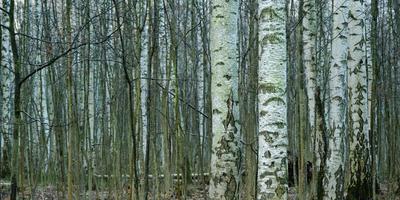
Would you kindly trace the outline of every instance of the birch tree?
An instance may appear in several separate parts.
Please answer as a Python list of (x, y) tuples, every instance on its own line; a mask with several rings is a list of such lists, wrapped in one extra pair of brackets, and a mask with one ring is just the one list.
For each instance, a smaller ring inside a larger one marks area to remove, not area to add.
[(239, 2), (235, 0), (230, 1), (220, 0), (211, 1), (212, 12), (210, 28), (210, 43), (212, 76), (211, 80), (212, 112), (212, 128), (213, 134), (211, 164), (211, 176), (209, 192), (209, 198), (222, 200), (234, 198), (237, 185), (238, 173), (237, 163), (238, 155), (238, 128), (235, 119), (235, 112), (237, 104), (234, 98), (238, 91), (234, 91), (237, 83), (238, 76), (237, 72), (238, 68), (237, 55), (237, 23)]
[(371, 186), (369, 178), (370, 174), (369, 166), (370, 162), (369, 148), (368, 119), (368, 98), (367, 93), (368, 89), (367, 74), (367, 58), (365, 53), (366, 49), (364, 26), (365, 22), (364, 17), (365, 16), (364, 11), (365, 7), (362, 1), (353, 0), (350, 2), (349, 13), (349, 33), (348, 42), (349, 46), (348, 61), (348, 91), (349, 109), (348, 107), (349, 117), (348, 137), (349, 143), (349, 173), (347, 187), (348, 198), (360, 198), (367, 199), (371, 198)]
[(346, 118), (347, 106), (347, 61), (348, 47), (347, 43), (348, 35), (348, 21), (347, 17), (349, 9), (347, 0), (339, 0), (333, 2), (332, 9), (333, 14), (332, 31), (331, 58), (328, 81), (329, 87), (328, 96), (329, 94), (329, 100), (327, 126), (327, 146), (328, 152), (326, 152), (325, 171), (323, 183), (324, 191), (324, 199), (342, 199), (344, 186), (345, 151), (344, 147), (345, 143), (345, 136), (347, 128)]
[(258, 178), (258, 194), (257, 199), (287, 199), (287, 153), (288, 139), (287, 135), (286, 98), (286, 19), (285, 0), (273, 1), (260, 1), (258, 10), (259, 18), (259, 66), (258, 91), (259, 123)]
[[(11, 145), (10, 136), (12, 128), (11, 123), (12, 116), (11, 114), (12, 96), (11, 89), (13, 77), (13, 73), (10, 73), (13, 71), (12, 58), (12, 54), (10, 46), (10, 38), (8, 30), (2, 27), (1, 26), (1, 30), (0, 61), (0, 84), (1, 88), (0, 95), (1, 100), (0, 127), (0, 131), (3, 138), (3, 150), (1, 153), (2, 165), (0, 169), (1, 174), (5, 176), (10, 173), (10, 155)], [(1, 5), (4, 10), (1, 11), (1, 19), (0, 23), (5, 26), (9, 28), (9, 17), (5, 11), (9, 9), (9, 1), (4, 0)]]

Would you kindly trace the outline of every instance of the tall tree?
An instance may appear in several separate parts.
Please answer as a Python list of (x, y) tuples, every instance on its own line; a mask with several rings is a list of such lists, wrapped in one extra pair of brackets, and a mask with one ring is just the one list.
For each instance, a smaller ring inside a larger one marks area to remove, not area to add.
[(288, 187), (287, 178), (287, 155), (288, 137), (287, 138), (286, 94), (286, 16), (285, 0), (271, 1), (259, 1), (259, 7), (258, 11), (259, 17), (259, 52), (258, 93), (259, 136), (258, 165), (258, 192), (257, 199), (286, 199)]
[(209, 199), (231, 199), (235, 197), (238, 175), (238, 170), (237, 166), (238, 158), (238, 128), (235, 117), (238, 103), (234, 97), (237, 92), (234, 84), (237, 84), (238, 76), (237, 45), (237, 25), (239, 2), (234, 0), (230, 1), (220, 0), (211, 1), (212, 12), (210, 28), (210, 42), (212, 78), (211, 78), (212, 112), (213, 139), (212, 144), (211, 169), (211, 176), (209, 194)]
[(378, 60), (378, 51), (377, 46), (378, 38), (378, 24), (377, 20), (379, 12), (378, 7), (378, 0), (371, 0), (371, 52), (372, 80), (371, 87), (372, 85), (371, 92), (371, 109), (370, 117), (371, 121), (370, 126), (370, 132), (371, 150), (371, 168), (372, 190), (373, 188), (372, 194), (372, 198), (376, 200), (376, 193), (377, 167), (377, 157), (376, 148), (377, 130), (376, 121), (378, 114), (378, 96), (377, 98), (378, 83), (377, 85), (379, 71)]
[[(0, 116), (0, 131), (3, 138), (3, 143), (1, 155), (2, 165), (0, 168), (0, 172), (2, 176), (6, 176), (10, 174), (10, 169), (11, 165), (10, 160), (13, 157), (10, 157), (11, 144), (10, 137), (12, 128), (11, 124), (12, 114), (11, 110), (12, 100), (12, 95), (13, 73), (11, 73), (13, 70), (12, 54), (10, 46), (10, 41), (9, 34), (8, 30), (1, 26), (0, 37), (0, 49), (0, 87), (1, 87), (0, 96), (1, 100), (0, 107), (1, 111)], [(6, 11), (9, 10), (9, 1), (4, 0), (1, 5), (4, 10), (1, 11), (1, 19), (0, 23), (5, 26), (9, 28), (9, 17)]]
[[(302, 47), (303, 55), (302, 59), (304, 71), (304, 78), (305, 76), (304, 84), (306, 89), (307, 105), (306, 113), (308, 113), (306, 120), (307, 134), (306, 138), (308, 138), (307, 143), (304, 147), (303, 151), (306, 153), (303, 160), (300, 168), (299, 175), (303, 177), (302, 181), (298, 180), (305, 186), (311, 186), (311, 191), (299, 192), (300, 194), (309, 195), (315, 196), (317, 184), (316, 178), (320, 167), (321, 158), (319, 152), (320, 152), (319, 143), (321, 136), (321, 127), (316, 124), (320, 119), (317, 113), (316, 104), (317, 72), (316, 46), (317, 24), (316, 2), (313, 0), (305, 0), (302, 9), (302, 14), (304, 17), (302, 23), (303, 28), (302, 39)], [(314, 175), (310, 181), (307, 172), (309, 171), (312, 165)], [(303, 196), (303, 198), (309, 198), (311, 197)], [(305, 187), (301, 187), (299, 182), (300, 189)]]
[[(68, 183), (68, 200), (73, 200), (73, 192), (74, 188), (73, 183), (73, 152), (75, 148), (74, 144), (75, 140), (75, 134), (74, 125), (76, 122), (74, 118), (73, 103), (73, 95), (74, 97), (73, 88), (73, 79), (72, 58), (72, 54), (71, 52), (67, 54), (66, 63), (67, 72), (66, 79), (68, 95), (68, 125), (69, 123), (68, 130), (68, 177), (67, 175)], [(67, 0), (65, 9), (66, 36), (65, 34), (66, 41), (68, 48), (72, 47), (72, 35), (71, 18), (72, 0)]]
[(324, 198), (329, 199), (343, 199), (345, 158), (345, 136), (347, 129), (346, 117), (347, 109), (347, 83), (348, 77), (347, 72), (348, 46), (347, 42), (348, 38), (348, 20), (347, 16), (349, 11), (348, 2), (347, 0), (339, 0), (333, 2), (332, 19), (332, 31), (331, 58), (328, 81), (329, 89), (328, 93), (329, 99), (327, 126), (327, 145), (328, 152), (326, 152), (327, 156), (325, 166), (326, 166), (323, 184), (324, 188)]
[(245, 141), (245, 164), (246, 174), (244, 182), (245, 190), (245, 199), (255, 199), (256, 195), (256, 188), (257, 180), (253, 177), (257, 176), (257, 137), (257, 91), (258, 79), (257, 75), (258, 69), (258, 44), (259, 46), (258, 37), (258, 19), (257, 15), (258, 9), (257, 5), (257, 0), (251, 0), (249, 3), (249, 36), (248, 43), (249, 47), (248, 60), (248, 77), (246, 80), (246, 86), (243, 90), (242, 96), (246, 96), (247, 101), (240, 103), (244, 107), (243, 109), (241, 128)]
[(349, 172), (347, 187), (348, 198), (352, 199), (356, 198), (369, 199), (371, 198), (372, 185), (370, 181), (370, 145), (368, 121), (368, 98), (367, 94), (368, 90), (367, 72), (366, 41), (364, 32), (365, 30), (365, 7), (362, 1), (354, 0), (350, 2), (348, 25), (349, 32), (348, 41), (349, 46), (348, 61), (348, 98), (349, 102), (348, 113), (348, 121), (349, 125), (348, 127), (349, 163)]
[(9, 21), (9, 30), (10, 44), (12, 52), (14, 69), (14, 119), (15, 126), (13, 128), (12, 166), (11, 185), (11, 200), (16, 200), (17, 196), (17, 189), (18, 185), (17, 180), (17, 173), (22, 171), (18, 169), (24, 167), (18, 164), (18, 160), (25, 159), (18, 156), (19, 144), (20, 131), (21, 125), (21, 109), (20, 111), (21, 103), (21, 83), (22, 85), (21, 78), (21, 65), (20, 58), (18, 52), (18, 47), (16, 38), (15, 25), (16, 20), (15, 19), (15, 0), (10, 0)]

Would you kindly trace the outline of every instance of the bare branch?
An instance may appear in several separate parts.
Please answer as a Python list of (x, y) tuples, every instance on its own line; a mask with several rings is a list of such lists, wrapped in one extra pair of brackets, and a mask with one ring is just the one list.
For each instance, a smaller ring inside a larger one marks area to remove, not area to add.
[[(27, 75), (24, 78), (23, 77), (19, 83), (19, 85), (21, 85), (27, 80), (38, 72), (44, 69), (49, 66), (50, 66), (61, 58), (68, 54), (70, 52), (74, 50), (78, 49), (83, 46), (88, 45), (94, 45), (101, 44), (107, 41), (118, 29), (118, 28), (115, 30), (109, 35), (102, 40), (97, 42), (91, 43), (93, 42), (85, 42), (80, 44), (76, 46), (74, 46), (68, 49), (62, 53), (54, 57), (45, 63), (38, 65), (34, 65), (39, 67), (37, 68), (32, 71)], [(34, 64), (30, 64), (32, 65)]]
[(9, 12), (5, 9), (1, 7), (0, 6), (0, 11), (4, 12), (5, 14), (9, 15)]

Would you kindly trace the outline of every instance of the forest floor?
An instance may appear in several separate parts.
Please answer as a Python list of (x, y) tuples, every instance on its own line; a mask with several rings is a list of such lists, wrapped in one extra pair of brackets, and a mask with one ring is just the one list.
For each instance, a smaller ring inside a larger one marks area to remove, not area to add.
[[(57, 197), (59, 197), (60, 193), (57, 193), (57, 188), (53, 186), (48, 186), (44, 187), (37, 187), (33, 193), (31, 189), (19, 194), (26, 197), (26, 199), (43, 200), (54, 200), (61, 199)], [(91, 197), (90, 200), (106, 200), (123, 199), (127, 199), (127, 190), (118, 193), (119, 197), (116, 198), (116, 192), (104, 191), (91, 191), (90, 194)], [(208, 190), (208, 186), (203, 187), (195, 185), (191, 185), (188, 189), (188, 200), (206, 200), (206, 195)], [(0, 200), (9, 200), (10, 190), (10, 182), (5, 182), (0, 180)], [(377, 199), (382, 200), (390, 199), (387, 189), (387, 185), (381, 183), (381, 191), (378, 195)], [(175, 193), (166, 193), (160, 196), (160, 200), (171, 200), (178, 199)], [(294, 187), (289, 188), (288, 200), (296, 200), (296, 191)], [(89, 199), (89, 192), (86, 192), (86, 194), (81, 194), (79, 198), (75, 199)], [(400, 200), (400, 195), (397, 195), (394, 200)], [(149, 194), (149, 199), (153, 199), (151, 194)]]

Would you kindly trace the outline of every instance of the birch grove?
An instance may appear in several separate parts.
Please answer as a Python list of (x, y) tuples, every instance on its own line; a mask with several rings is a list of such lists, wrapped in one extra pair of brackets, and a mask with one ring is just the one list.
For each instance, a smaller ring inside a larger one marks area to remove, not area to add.
[(395, 0), (184, 0), (69, 0), (63, 1), (41, 0), (0, 0), (0, 199), (128, 199), (132, 200), (165, 199), (261, 199), (397, 199), (400, 195), (400, 126), (400, 74), (398, 53), (400, 49), (400, 3)]

